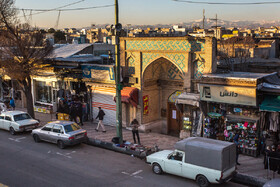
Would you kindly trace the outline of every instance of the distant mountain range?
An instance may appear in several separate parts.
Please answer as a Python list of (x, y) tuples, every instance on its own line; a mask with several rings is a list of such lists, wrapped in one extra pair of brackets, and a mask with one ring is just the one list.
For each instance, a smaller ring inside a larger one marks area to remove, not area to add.
[[(265, 27), (267, 28), (273, 26), (280, 26), (280, 20), (276, 21), (242, 21), (238, 20), (234, 21), (230, 21), (222, 20), (218, 19), (217, 24), (219, 26), (221, 26), (227, 28), (231, 27), (244, 28), (252, 29), (260, 27)], [(180, 25), (187, 28), (190, 28), (194, 26), (200, 26), (202, 29), (203, 24), (203, 20), (201, 19), (197, 20), (195, 20), (188, 22), (179, 23), (169, 24), (165, 24), (145, 25), (132, 25), (128, 27), (130, 28), (140, 28), (145, 29), (149, 27), (150, 28), (158, 28), (156, 27), (165, 28), (171, 27), (174, 25)], [(212, 26), (216, 26), (216, 21), (208, 18), (209, 19), (205, 19), (205, 28), (211, 28)], [(96, 27), (103, 28), (109, 24), (97, 24)], [(122, 28), (126, 29), (127, 27), (124, 23)]]

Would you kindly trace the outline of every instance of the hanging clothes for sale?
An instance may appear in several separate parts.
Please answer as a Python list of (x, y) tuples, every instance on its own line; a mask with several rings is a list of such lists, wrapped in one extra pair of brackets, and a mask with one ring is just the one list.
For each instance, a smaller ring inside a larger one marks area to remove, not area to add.
[(270, 125), (269, 120), (269, 112), (262, 111), (260, 114), (260, 127), (263, 131), (268, 130), (269, 130)]
[(269, 130), (274, 131), (272, 132), (277, 132), (278, 128), (279, 120), (279, 113), (277, 112), (272, 112), (270, 115), (270, 120), (269, 118), (270, 123), (270, 127)]

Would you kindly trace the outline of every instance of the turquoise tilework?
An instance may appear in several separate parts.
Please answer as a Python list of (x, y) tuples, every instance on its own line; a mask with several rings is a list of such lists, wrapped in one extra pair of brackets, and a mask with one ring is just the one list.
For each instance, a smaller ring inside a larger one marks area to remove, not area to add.
[(174, 79), (179, 80), (177, 79), (182, 80), (183, 80), (183, 77), (180, 71), (176, 66), (172, 64), (173, 65), (169, 68), (167, 74), (169, 75), (167, 75), (169, 79), (176, 80)]
[(204, 51), (205, 49), (205, 41), (198, 41), (178, 40), (162, 40), (158, 39), (160, 40), (127, 40), (126, 43), (126, 49), (129, 50), (139, 50), (143, 51), (147, 50), (151, 50), (178, 51), (194, 52), (199, 51)]
[(199, 54), (195, 61), (194, 60), (195, 65), (194, 63), (195, 69), (194, 78), (197, 79), (201, 79), (202, 76), (204, 72), (205, 66), (205, 59), (204, 54)]
[(128, 53), (128, 56), (127, 60), (129, 68), (128, 66), (128, 72), (130, 75), (135, 74), (135, 62), (134, 55), (132, 53)]
[(163, 57), (174, 63), (184, 72), (185, 64), (185, 57), (183, 53), (150, 53), (143, 53), (142, 59), (143, 65), (143, 69), (144, 69), (150, 64), (148, 63), (152, 63), (152, 62), (160, 57)]
[(130, 66), (134, 66), (135, 61), (133, 57), (129, 57), (128, 60), (128, 65)]

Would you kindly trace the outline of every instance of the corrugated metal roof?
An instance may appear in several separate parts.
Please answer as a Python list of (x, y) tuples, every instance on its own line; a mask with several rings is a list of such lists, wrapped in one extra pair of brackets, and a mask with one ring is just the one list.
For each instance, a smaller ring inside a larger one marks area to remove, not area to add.
[(56, 58), (60, 57), (63, 58), (67, 58), (72, 56), (86, 48), (94, 44), (70, 44), (54, 49), (52, 53), (49, 58)]

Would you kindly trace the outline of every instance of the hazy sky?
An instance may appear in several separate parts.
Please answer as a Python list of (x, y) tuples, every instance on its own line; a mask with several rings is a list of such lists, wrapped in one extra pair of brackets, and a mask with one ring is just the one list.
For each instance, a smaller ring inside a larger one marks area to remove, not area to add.
[[(279, 20), (279, 12), (280, 4), (260, 5), (236, 5), (232, 6), (224, 5), (214, 5), (192, 4), (177, 2), (170, 0), (119, 0), (119, 9), (120, 21), (123, 25), (130, 24), (137, 24), (141, 25), (146, 24), (165, 24), (185, 22), (201, 19), (203, 9), (205, 9), (206, 18), (214, 18), (216, 13), (218, 14), (218, 18), (225, 20), (241, 20), (260, 21), (265, 20), (269, 21), (274, 20)], [(75, 27), (77, 28), (89, 26), (92, 24), (114, 24), (114, 7), (110, 7), (104, 8), (86, 10), (72, 11), (61, 11), (58, 28)], [(16, 0), (16, 7), (19, 8), (44, 9), (50, 9), (55, 8), (79, 1), (80, 0)], [(32, 16), (31, 23), (39, 27), (54, 27), (57, 21), (58, 15), (58, 11), (52, 11)], [(114, 4), (115, 0), (84, 0), (83, 2), (64, 8), (65, 9), (85, 7), (90, 7), (104, 5), (110, 5)], [(197, 1), (220, 2), (254, 2), (277, 1), (275, 0), (199, 0)], [(25, 14), (29, 15), (31, 11), (26, 11)], [(20, 17), (24, 14), (20, 11)], [(34, 10), (31, 14), (35, 14)]]

